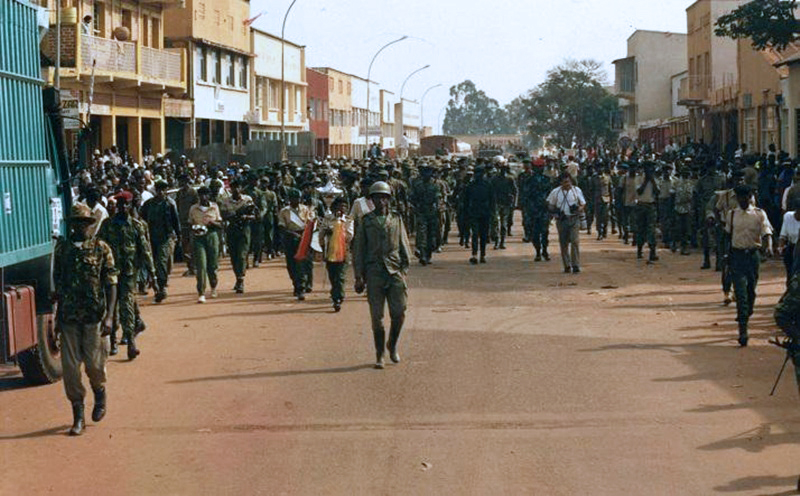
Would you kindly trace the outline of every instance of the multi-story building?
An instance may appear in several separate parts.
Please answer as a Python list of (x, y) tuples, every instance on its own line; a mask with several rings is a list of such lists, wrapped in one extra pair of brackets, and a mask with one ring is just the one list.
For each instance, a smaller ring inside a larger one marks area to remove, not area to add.
[(188, 84), (186, 98), (168, 100), (167, 105), (167, 140), (171, 145), (188, 149), (225, 144), (219, 157), (229, 153), (243, 153), (243, 146), (249, 138), (249, 127), (244, 118), (250, 111), (250, 93), (252, 58), (250, 29), (248, 21), (250, 6), (249, 0), (184, 0), (184, 7), (169, 10), (165, 16), (164, 31), (168, 46), (184, 48), (188, 54)]
[(698, 0), (687, 8), (687, 44), (688, 76), (681, 85), (679, 99), (681, 104), (689, 108), (691, 134), (693, 139), (713, 145), (719, 151), (736, 145), (738, 125), (738, 112), (736, 102), (738, 80), (737, 59), (737, 42), (731, 39), (716, 36), (714, 32), (716, 22), (721, 17), (749, 0)]
[[(51, 83), (55, 78), (56, 53), (60, 52), (59, 79), (63, 97), (77, 103), (81, 122), (91, 127), (94, 148), (116, 147), (122, 151), (127, 151), (136, 162), (140, 161), (146, 149), (155, 153), (166, 152), (169, 147), (165, 140), (165, 95), (181, 95), (186, 91), (185, 52), (182, 48), (164, 48), (163, 32), (168, 14), (181, 6), (183, 0), (164, 0), (157, 2), (145, 0), (129, 0), (125, 2), (114, 2), (110, 0), (42, 0), (41, 5), (50, 10), (50, 30), (41, 42), (44, 59), (43, 75)], [(78, 129), (82, 124), (74, 120), (67, 120), (67, 139), (75, 143)], [(60, 51), (56, 45), (57, 17), (60, 17)], [(60, 16), (56, 16), (56, 9), (60, 6)]]
[(614, 61), (616, 77), (614, 92), (620, 99), (623, 122), (623, 135), (637, 140), (639, 127), (650, 125), (685, 114), (685, 109), (676, 116), (672, 103), (672, 76), (686, 70), (687, 35), (677, 33), (637, 30), (627, 40), (627, 57)]
[(353, 87), (351, 103), (353, 114), (353, 145), (352, 156), (357, 157), (365, 157), (369, 147), (381, 141), (382, 130), (380, 123), (380, 89), (374, 81), (370, 82), (369, 92), (367, 79), (351, 75), (351, 80)]
[[(281, 141), (281, 106), (284, 105), (283, 116), (283, 125), (285, 132), (287, 146), (297, 146), (300, 133), (308, 130), (307, 105), (307, 89), (305, 59), (305, 50), (302, 46), (282, 40), (278, 37), (256, 29), (252, 29), (252, 52), (257, 55), (254, 60), (252, 73), (251, 110), (246, 119), (250, 125), (250, 138), (258, 140)], [(282, 44), (284, 52), (284, 61), (283, 81), (281, 72)], [(284, 102), (281, 101), (281, 85), (285, 85)]]
[(308, 84), (307, 92), (308, 98), (308, 109), (309, 129), (315, 136), (315, 157), (322, 157), (330, 155), (329, 132), (329, 75), (307, 67), (306, 72), (306, 80)]
[(382, 149), (393, 152), (395, 149), (395, 111), (396, 98), (393, 92), (386, 90), (380, 90), (381, 116), (380, 114), (381, 124), (381, 131), (382, 135), (381, 144)]
[(353, 136), (352, 95), (353, 90), (352, 85), (351, 75), (334, 69), (325, 67), (313, 69), (328, 76), (328, 96), (330, 113), (329, 122), (329, 154), (338, 157), (344, 156), (353, 157)]
[(421, 115), (419, 102), (407, 100), (404, 97), (401, 101), (395, 104), (395, 143), (399, 144), (404, 133), (408, 140), (409, 146), (409, 150), (418, 150), (420, 143), (420, 135)]

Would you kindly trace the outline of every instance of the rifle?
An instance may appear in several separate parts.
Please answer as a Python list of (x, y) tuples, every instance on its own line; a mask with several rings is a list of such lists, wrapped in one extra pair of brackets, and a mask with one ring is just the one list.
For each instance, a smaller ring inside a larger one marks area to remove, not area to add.
[(770, 396), (774, 396), (776, 390), (784, 372), (788, 361), (792, 358), (792, 354), (798, 350), (798, 346), (792, 339), (788, 338), (780, 341), (776, 338), (769, 340), (769, 343), (786, 350), (786, 357), (781, 368), (771, 391)]

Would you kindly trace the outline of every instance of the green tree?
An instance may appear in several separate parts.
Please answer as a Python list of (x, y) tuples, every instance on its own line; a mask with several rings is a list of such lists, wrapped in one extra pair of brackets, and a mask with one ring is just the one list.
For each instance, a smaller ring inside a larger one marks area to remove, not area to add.
[(528, 130), (533, 141), (537, 142), (547, 137), (548, 143), (569, 148), (574, 141), (578, 146), (592, 146), (603, 142), (607, 143), (616, 141), (616, 134), (612, 124), (613, 118), (618, 112), (618, 100), (604, 88), (604, 74), (600, 63), (592, 60), (568, 61), (548, 71), (546, 80), (520, 99), (529, 120)]
[(796, 0), (755, 0), (740, 6), (729, 14), (721, 16), (716, 22), (715, 35), (722, 37), (728, 37), (734, 39), (751, 39), (753, 47), (759, 50), (770, 48), (781, 50), (785, 49), (789, 44), (797, 40), (800, 33), (800, 24), (795, 16)]
[(500, 134), (506, 131), (508, 127), (508, 120), (504, 111), (496, 100), (488, 97), (484, 91), (478, 89), (471, 80), (466, 80), (450, 88), (450, 96), (443, 125), (443, 133), (448, 135), (459, 134)]

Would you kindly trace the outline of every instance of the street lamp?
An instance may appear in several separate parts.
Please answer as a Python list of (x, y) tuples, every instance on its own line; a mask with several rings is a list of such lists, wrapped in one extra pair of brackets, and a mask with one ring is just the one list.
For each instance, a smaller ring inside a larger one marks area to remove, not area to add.
[(443, 125), (441, 122), (442, 117), (442, 113), (446, 110), (448, 105), (444, 105), (446, 106), (443, 106), (439, 113), (437, 120), (437, 122), (439, 125), (439, 133), (442, 134), (443, 132)]
[(421, 112), (420, 110), (421, 118), (421, 130), (424, 131), (424, 100), (429, 91), (442, 86), (443, 85), (441, 83), (430, 87), (426, 89), (421, 98)]
[(414, 75), (430, 67), (430, 65), (429, 64), (414, 71), (406, 77), (403, 83), (402, 84), (400, 94), (400, 102), (402, 103), (403, 99), (403, 95), (405, 86), (408, 80)]
[(297, 0), (293, 0), (287, 10), (283, 20), (281, 35), (281, 106), (280, 110), (281, 122), (281, 161), (287, 161), (288, 157), (286, 142), (285, 125), (285, 101), (286, 97), (285, 84), (285, 27), (288, 16), (292, 8)]
[[(373, 57), (369, 65), (367, 77), (367, 84), (366, 121), (365, 148), (369, 148), (369, 136), (370, 126), (369, 122), (370, 104), (370, 97), (371, 71), (374, 61), (381, 52), (390, 46), (405, 40), (409, 37), (405, 35), (402, 37), (388, 43), (381, 47)], [(380, 127), (379, 132), (380, 134)]]

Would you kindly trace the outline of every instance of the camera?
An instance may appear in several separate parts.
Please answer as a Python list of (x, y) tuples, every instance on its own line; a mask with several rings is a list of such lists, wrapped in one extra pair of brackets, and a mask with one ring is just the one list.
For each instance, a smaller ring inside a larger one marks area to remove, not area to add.
[(571, 216), (572, 215), (577, 215), (579, 212), (579, 205), (575, 204), (577, 205), (570, 205), (569, 207)]

